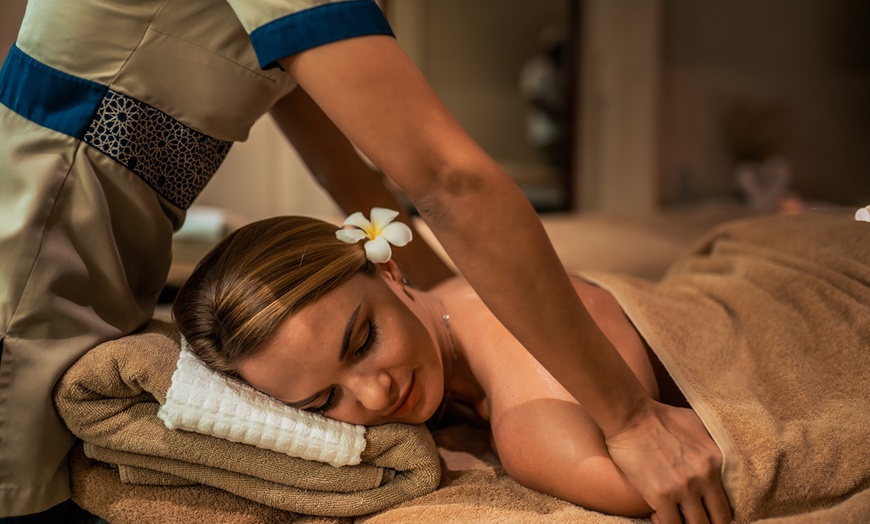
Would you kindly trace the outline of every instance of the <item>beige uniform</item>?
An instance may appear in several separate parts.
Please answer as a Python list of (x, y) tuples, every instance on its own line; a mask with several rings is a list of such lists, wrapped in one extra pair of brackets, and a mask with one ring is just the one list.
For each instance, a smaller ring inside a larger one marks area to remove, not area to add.
[(276, 63), (277, 59), (332, 41), (368, 34), (391, 34), (379, 7), (370, 1), (260, 0), (29, 0), (20, 35), (0, 74), (0, 349), (0, 517), (39, 512), (70, 497), (65, 457), (74, 439), (53, 410), (50, 391), (63, 371), (90, 347), (137, 329), (149, 320), (170, 266), (171, 235), (184, 219), (185, 211), (222, 161), (233, 141), (244, 140), (252, 124), (296, 84)]

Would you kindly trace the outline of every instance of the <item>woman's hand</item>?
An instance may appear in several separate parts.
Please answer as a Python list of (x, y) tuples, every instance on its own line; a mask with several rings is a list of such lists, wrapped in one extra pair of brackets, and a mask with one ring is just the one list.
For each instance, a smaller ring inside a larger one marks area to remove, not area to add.
[(620, 431), (605, 438), (610, 454), (627, 479), (653, 509), (652, 520), (658, 524), (697, 524), (728, 524), (733, 518), (721, 481), (722, 454), (694, 411), (652, 402), (649, 409)]

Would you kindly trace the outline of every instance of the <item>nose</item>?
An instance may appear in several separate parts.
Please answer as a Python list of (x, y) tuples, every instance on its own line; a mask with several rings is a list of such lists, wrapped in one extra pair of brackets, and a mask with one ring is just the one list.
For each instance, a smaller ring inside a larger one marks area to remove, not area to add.
[(357, 400), (366, 410), (373, 412), (382, 413), (393, 406), (396, 401), (397, 392), (392, 391), (394, 382), (388, 373), (384, 370), (379, 370), (369, 374), (363, 375), (356, 378), (353, 383), (352, 389)]

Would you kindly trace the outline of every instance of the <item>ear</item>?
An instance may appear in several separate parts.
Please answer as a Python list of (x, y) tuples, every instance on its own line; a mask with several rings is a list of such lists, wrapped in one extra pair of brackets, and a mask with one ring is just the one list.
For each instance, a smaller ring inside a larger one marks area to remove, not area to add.
[(387, 280), (388, 285), (401, 297), (403, 295), (412, 301), (416, 300), (407, 285), (407, 281), (403, 276), (397, 265), (391, 260), (385, 263), (381, 263), (377, 264), (380, 275)]
[(403, 277), (401, 272), (395, 262), (391, 260), (384, 263), (378, 263), (377, 266), (379, 271), (381, 275), (397, 283), (403, 283)]

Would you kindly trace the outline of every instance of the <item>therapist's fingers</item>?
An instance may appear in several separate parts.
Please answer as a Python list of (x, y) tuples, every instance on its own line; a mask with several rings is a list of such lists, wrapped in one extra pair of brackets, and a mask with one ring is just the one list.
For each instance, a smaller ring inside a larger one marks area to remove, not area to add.
[(654, 524), (679, 524), (683, 523), (680, 513), (678, 505), (663, 505), (656, 509), (651, 515), (651, 519)]
[(731, 511), (730, 505), (724, 490), (721, 486), (721, 481), (717, 476), (717, 481), (719, 481), (719, 488), (711, 490), (704, 496), (704, 502), (711, 524), (730, 524), (733, 520), (733, 515)]
[(706, 498), (701, 501), (689, 502), (677, 505), (662, 506), (650, 515), (653, 524), (729, 524), (734, 521), (726, 497), (715, 497)]
[(662, 506), (651, 514), (651, 520), (653, 524), (728, 524), (732, 522), (732, 514), (726, 498), (713, 496), (699, 500), (694, 499), (677, 505)]
[(683, 521), (687, 524), (710, 524), (707, 512), (701, 499), (691, 499), (682, 503), (680, 508), (683, 516)]
[(657, 508), (651, 515), (652, 524), (710, 524), (705, 511), (700, 501), (693, 505), (683, 506), (673, 504), (663, 505)]

